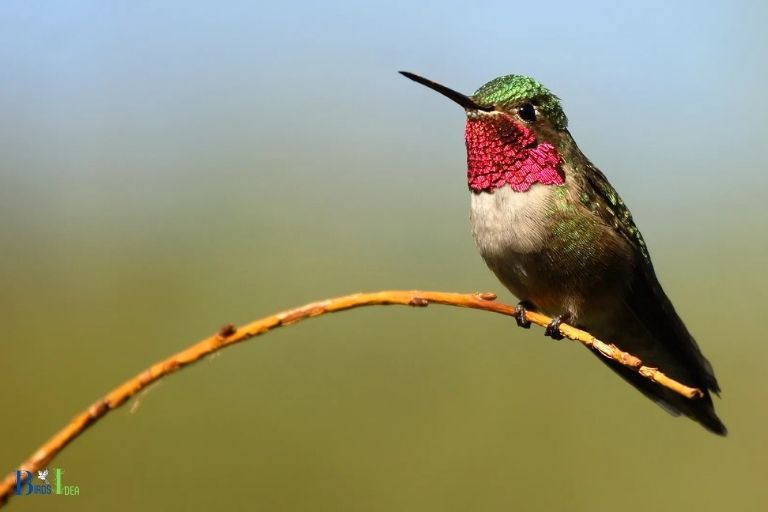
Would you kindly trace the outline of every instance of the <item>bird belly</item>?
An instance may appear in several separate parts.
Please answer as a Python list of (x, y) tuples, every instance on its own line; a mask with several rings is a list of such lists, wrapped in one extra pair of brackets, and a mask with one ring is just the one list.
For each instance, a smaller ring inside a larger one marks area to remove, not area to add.
[(486, 263), (504, 285), (521, 300), (528, 301), (541, 311), (550, 315), (568, 314), (573, 321), (591, 321), (609, 316), (623, 296), (631, 274), (633, 262), (629, 246), (620, 236), (606, 226), (599, 224), (584, 212), (564, 213), (551, 207), (556, 187), (535, 184), (528, 192), (519, 193), (506, 186), (491, 193), (472, 194), (470, 216), (473, 236), (480, 252)]

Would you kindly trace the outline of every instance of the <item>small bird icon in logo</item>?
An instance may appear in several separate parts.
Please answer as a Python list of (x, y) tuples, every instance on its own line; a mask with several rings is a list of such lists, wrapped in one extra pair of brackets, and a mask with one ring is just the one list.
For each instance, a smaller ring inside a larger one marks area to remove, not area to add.
[(38, 479), (48, 484), (47, 476), (49, 472), (49, 471), (46, 467), (46, 469), (38, 471)]

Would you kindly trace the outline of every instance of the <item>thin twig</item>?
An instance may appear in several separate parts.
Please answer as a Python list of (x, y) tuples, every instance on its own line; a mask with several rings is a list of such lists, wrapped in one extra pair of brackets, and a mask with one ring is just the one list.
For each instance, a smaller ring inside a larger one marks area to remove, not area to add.
[[(48, 465), (59, 452), (94, 423), (111, 411), (119, 407), (137, 393), (158, 380), (221, 349), (260, 335), (278, 327), (292, 324), (304, 319), (364, 306), (383, 305), (403, 305), (423, 307), (431, 303), (484, 310), (511, 316), (515, 315), (515, 307), (495, 302), (496, 295), (492, 293), (465, 294), (424, 291), (382, 291), (371, 293), (359, 293), (312, 303), (257, 320), (239, 328), (232, 325), (223, 326), (217, 333), (166, 359), (155, 364), (117, 387), (75, 417), (63, 428), (46, 442), (27, 460), (17, 468), (33, 474)], [(587, 332), (563, 323), (560, 327), (560, 333), (564, 336), (578, 342), (606, 357), (634, 370), (644, 377), (683, 396), (692, 399), (704, 396), (701, 390), (689, 387), (668, 377), (657, 369), (644, 366), (638, 358), (619, 349), (615, 345), (603, 343)], [(16, 470), (4, 477), (0, 485), (0, 505), (5, 504), (16, 488)], [(541, 326), (547, 326), (552, 319), (540, 313), (526, 311), (526, 320)]]

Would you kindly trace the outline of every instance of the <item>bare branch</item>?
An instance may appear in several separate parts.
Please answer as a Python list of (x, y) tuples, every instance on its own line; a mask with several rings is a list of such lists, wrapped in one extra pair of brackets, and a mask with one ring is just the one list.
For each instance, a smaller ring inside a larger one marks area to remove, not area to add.
[[(416, 307), (425, 307), (431, 303), (489, 311), (509, 316), (515, 316), (515, 307), (495, 302), (496, 295), (492, 293), (459, 294), (416, 290), (412, 291), (383, 291), (371, 293), (359, 293), (312, 303), (257, 320), (239, 328), (228, 323), (215, 334), (155, 364), (117, 387), (75, 417), (63, 428), (46, 442), (26, 461), (17, 468), (34, 473), (43, 468), (70, 443), (94, 423), (154, 382), (221, 349), (263, 334), (278, 327), (289, 325), (308, 318), (365, 306), (384, 305), (404, 305)], [(587, 332), (563, 323), (559, 329), (563, 336), (578, 342), (604, 356), (632, 369), (644, 377), (689, 399), (701, 398), (704, 394), (700, 389), (689, 387), (668, 377), (657, 369), (645, 366), (637, 357), (622, 351), (614, 345), (602, 342)], [(5, 504), (14, 491), (17, 482), (15, 469), (0, 482), (0, 505)], [(526, 310), (526, 320), (545, 328), (552, 319), (539, 313)]]

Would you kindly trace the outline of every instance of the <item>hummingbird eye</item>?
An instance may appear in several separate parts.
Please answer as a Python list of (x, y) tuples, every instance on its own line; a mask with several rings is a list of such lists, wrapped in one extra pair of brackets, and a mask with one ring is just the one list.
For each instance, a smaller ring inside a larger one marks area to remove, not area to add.
[(533, 104), (529, 103), (526, 103), (518, 108), (518, 114), (520, 118), (527, 122), (534, 122), (536, 119), (536, 110)]

